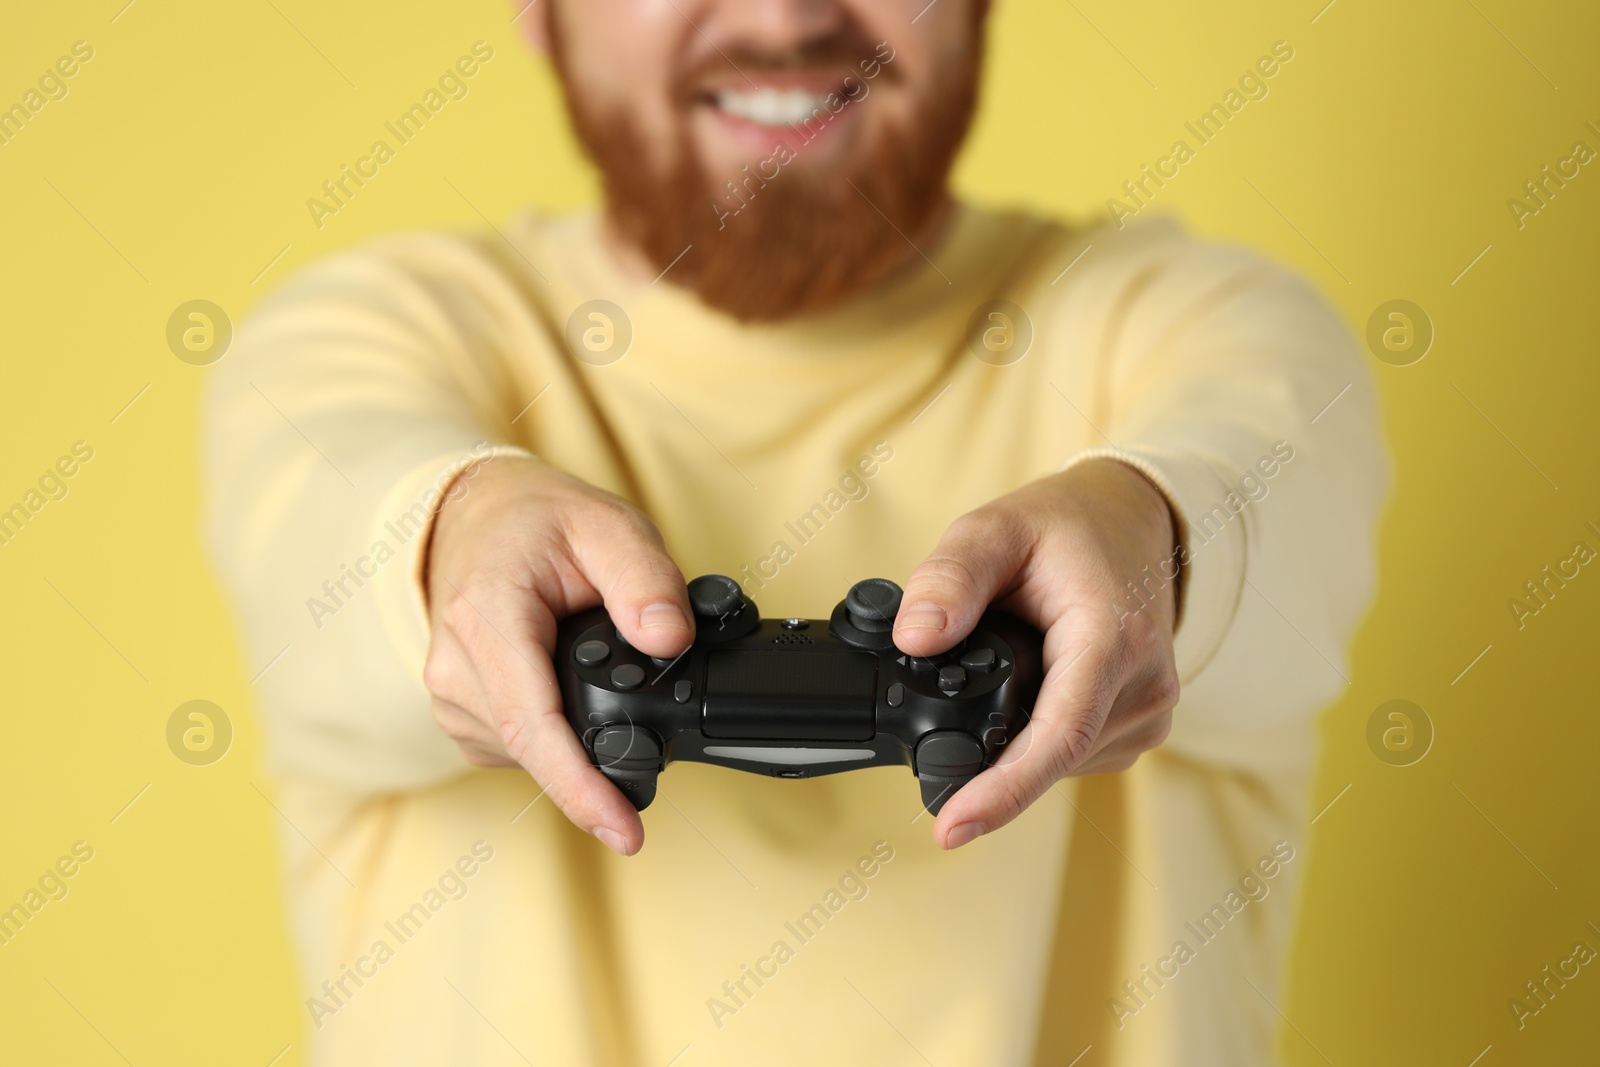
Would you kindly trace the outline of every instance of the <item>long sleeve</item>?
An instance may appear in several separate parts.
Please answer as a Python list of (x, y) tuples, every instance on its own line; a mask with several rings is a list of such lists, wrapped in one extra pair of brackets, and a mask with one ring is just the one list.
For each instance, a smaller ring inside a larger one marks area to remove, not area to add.
[(446, 284), (445, 277), (470, 278), (487, 270), (469, 241), (440, 236), (399, 238), (319, 264), (291, 281), (246, 320), (209, 382), (203, 417), (207, 533), (211, 555), (237, 607), (254, 692), (265, 719), (270, 769), (361, 791), (416, 787), (455, 775), (467, 765), (433, 721), (419, 674), (427, 637), (416, 586), (432, 516), (453, 476), (484, 456), (510, 451), (508, 399), (516, 395), (492, 339), (492, 317), (466, 286)]
[[(1335, 312), (1301, 278), (1252, 254), (1225, 246), (1188, 243), (1133, 267), (1118, 319), (1110, 327), (1095, 420), (1113, 445), (1077, 454), (1072, 463), (1096, 455), (1115, 456), (1140, 468), (1166, 493), (1182, 527), (1183, 605), (1174, 647), (1184, 689), (1166, 749), (1206, 762), (1247, 768), (1305, 762), (1312, 719), (1347, 683), (1346, 645), (1375, 588), (1375, 527), (1389, 481), (1372, 382), (1359, 350)], [(1131, 593), (1125, 611), (1140, 604)]]
[[(1077, 452), (1068, 464), (1094, 456), (1116, 457), (1146, 473), (1166, 495), (1180, 526), (1183, 594), (1174, 647), (1183, 688), (1167, 741), (1123, 775), (1081, 780), (1079, 802), (1116, 827), (1123, 865), (1088, 872), (1070, 867), (1066, 903), (1084, 897), (1087, 884), (1122, 901), (1109, 978), (1080, 1000), (1060, 978), (1052, 994), (1108, 1063), (1273, 1063), (1284, 960), (1308, 855), (1309, 787), (1316, 750), (1316, 716), (1343, 691), (1348, 673), (1347, 644), (1376, 587), (1376, 526), (1389, 481), (1372, 382), (1361, 353), (1336, 314), (1303, 280), (1251, 253), (1169, 238), (1177, 228), (1158, 222), (1126, 243), (1127, 260), (1091, 298), (1114, 309), (1096, 335), (1100, 354), (1090, 416), (1109, 444)], [(1179, 978), (1158, 987), (1146, 975), (1181, 942), (1199, 954)], [(1194, 924), (1220, 913), (1229, 928), (1214, 939)], [(1241, 886), (1270, 895), (1236, 913)], [(1063, 929), (1073, 930), (1076, 913), (1064, 902)], [(1058, 961), (1072, 959), (1077, 942), (1058, 950)], [(1261, 868), (1264, 855), (1282, 862)]]

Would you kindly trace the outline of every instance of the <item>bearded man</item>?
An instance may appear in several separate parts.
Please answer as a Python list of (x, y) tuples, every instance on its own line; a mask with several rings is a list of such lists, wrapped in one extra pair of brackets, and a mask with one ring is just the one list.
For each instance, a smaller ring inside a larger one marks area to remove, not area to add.
[[(602, 209), (560, 218), (534, 212), (491, 232), (393, 237), (311, 267), (258, 309), (213, 377), (206, 407), (210, 543), (239, 611), (266, 723), (314, 1061), (329, 1064), (1247, 1064), (1270, 1062), (1306, 828), (1316, 713), (1345, 686), (1344, 647), (1374, 587), (1373, 531), (1388, 479), (1368, 372), (1338, 317), (1303, 281), (1252, 253), (1193, 239), (1169, 220), (1077, 227), (955, 202), (946, 179), (975, 107), (987, 3), (974, 0), (546, 0), (518, 18), (558, 71), (574, 128), (605, 181)], [(905, 767), (783, 781), (690, 762), (672, 766), (643, 817), (592, 763), (564, 715), (552, 657), (559, 620), (603, 604), (621, 640), (666, 663), (695, 637), (684, 575), (734, 575), (766, 616), (824, 618), (854, 580), (883, 575), (905, 585), (892, 639), (911, 657), (950, 650), (994, 603), (1043, 631), (1046, 674), (1027, 727), (991, 766), (927, 817)]]

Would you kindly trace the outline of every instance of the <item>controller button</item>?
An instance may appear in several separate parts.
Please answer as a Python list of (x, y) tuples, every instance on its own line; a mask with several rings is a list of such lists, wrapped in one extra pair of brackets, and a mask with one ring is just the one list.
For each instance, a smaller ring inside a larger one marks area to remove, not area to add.
[(988, 672), (995, 667), (997, 658), (992, 648), (976, 648), (967, 651), (960, 656), (960, 665), (970, 671)]
[(856, 582), (848, 592), (845, 602), (846, 610), (850, 623), (860, 630), (871, 632), (886, 632), (890, 630), (901, 606), (903, 592), (897, 584), (887, 579), (873, 578)]
[(623, 761), (653, 763), (659, 762), (662, 753), (659, 743), (649, 731), (628, 725), (608, 726), (597, 732), (593, 740), (593, 749), (597, 764), (601, 766), (611, 766)]
[(651, 663), (660, 668), (666, 668), (677, 662), (678, 657), (666, 657), (650, 656)]
[(675, 702), (682, 704), (686, 703), (690, 700), (693, 690), (693, 683), (687, 679), (682, 679), (675, 683), (673, 693)]
[(939, 689), (948, 695), (955, 693), (965, 686), (967, 682), (966, 670), (961, 666), (952, 664), (940, 667), (937, 684)]
[(615, 636), (623, 648), (632, 648), (631, 644), (623, 633), (620, 627), (613, 627)]
[(984, 748), (974, 737), (961, 731), (938, 731), (926, 735), (917, 746), (916, 754), (918, 775), (942, 777), (961, 777), (975, 775), (982, 770), (984, 759)]
[(934, 669), (937, 665), (933, 658), (921, 657), (912, 657), (908, 663), (914, 670), (919, 672)]
[(688, 583), (687, 590), (692, 609), (697, 616), (716, 619), (742, 611), (745, 602), (740, 588), (734, 580), (725, 576), (712, 574), (698, 577)]
[(605, 642), (597, 640), (588, 640), (578, 644), (574, 652), (575, 659), (583, 666), (597, 666), (605, 662), (610, 656), (611, 652), (610, 648)]
[(790, 618), (783, 621), (782, 625), (785, 630), (798, 631), (807, 629), (810, 626), (808, 620), (797, 618)]
[(645, 673), (642, 667), (635, 664), (623, 664), (612, 669), (610, 677), (611, 684), (617, 689), (627, 691), (639, 687), (645, 681)]
[(905, 696), (905, 688), (903, 684), (899, 683), (894, 683), (887, 689), (886, 700), (889, 707), (898, 707), (903, 704)]

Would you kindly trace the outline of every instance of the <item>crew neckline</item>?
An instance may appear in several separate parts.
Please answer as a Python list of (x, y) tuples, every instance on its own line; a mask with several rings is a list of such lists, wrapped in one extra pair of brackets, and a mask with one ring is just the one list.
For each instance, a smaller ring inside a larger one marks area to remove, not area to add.
[[(807, 359), (860, 352), (908, 329), (924, 329), (943, 303), (966, 308), (974, 288), (993, 275), (1010, 273), (1001, 266), (1016, 256), (1006, 245), (1016, 229), (1004, 224), (1005, 215), (957, 199), (936, 245), (924, 248), (908, 268), (837, 308), (771, 323), (744, 323), (701, 302), (696, 295), (663, 279), (652, 282), (631, 277), (606, 246), (599, 211), (593, 208), (550, 217), (529, 211), (518, 220), (517, 236), (525, 254), (538, 253), (576, 302), (597, 298), (614, 300), (638, 319), (652, 319), (656, 327), (694, 332), (706, 338), (759, 346), (765, 351), (803, 353)], [(1036, 228), (1041, 220), (1025, 216)]]

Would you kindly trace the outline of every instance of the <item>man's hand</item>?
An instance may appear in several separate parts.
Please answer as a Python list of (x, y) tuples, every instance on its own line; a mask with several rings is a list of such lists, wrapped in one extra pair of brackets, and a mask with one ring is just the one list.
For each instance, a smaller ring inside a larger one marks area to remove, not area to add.
[[(1162, 494), (1133, 467), (1110, 459), (1088, 461), (1030, 484), (956, 520), (930, 556), (910, 575), (893, 636), (903, 652), (920, 656), (939, 654), (967, 635), (991, 602), (1043, 630), (1046, 677), (1027, 726), (1008, 744), (995, 764), (957, 792), (944, 806), (934, 825), (935, 839), (953, 849), (1012, 820), (1064, 776), (1122, 771), (1166, 738), (1179, 689), (1173, 654), (1175, 582), (1161, 583), (1162, 567), (1170, 575), (1175, 538), (1173, 516)], [(1129, 582), (1145, 584), (1144, 605), (1128, 589)]]
[(602, 603), (629, 643), (650, 655), (677, 656), (694, 638), (684, 579), (651, 521), (629, 503), (536, 460), (498, 456), (473, 475), (469, 491), (446, 501), (438, 513), (430, 546), (427, 581), (433, 634), (423, 674), (437, 722), (475, 765), (523, 767), (569, 819), (619, 853), (630, 856), (643, 845), (643, 824), (630, 803), (592, 764), (563, 713), (561, 693), (551, 660), (557, 620)]

